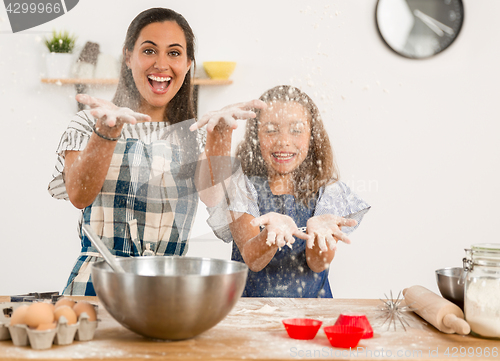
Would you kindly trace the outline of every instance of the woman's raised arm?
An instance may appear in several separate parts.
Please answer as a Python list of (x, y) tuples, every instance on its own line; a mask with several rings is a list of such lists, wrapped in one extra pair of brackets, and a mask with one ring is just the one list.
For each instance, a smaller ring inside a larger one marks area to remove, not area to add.
[(238, 120), (245, 120), (256, 116), (252, 109), (263, 109), (268, 106), (260, 100), (255, 99), (250, 101), (227, 106), (217, 111), (213, 111), (206, 114), (190, 127), (191, 132), (207, 125), (207, 139), (204, 153), (200, 156), (200, 160), (196, 175), (196, 184), (200, 198), (207, 206), (216, 206), (225, 194), (221, 186), (222, 181), (229, 179), (231, 175), (232, 165), (230, 159), (232, 136), (233, 130), (237, 128), (238, 124)]
[(79, 209), (83, 209), (92, 203), (102, 188), (117, 141), (120, 136), (124, 123), (134, 124), (139, 121), (150, 121), (150, 116), (135, 112), (127, 108), (120, 108), (108, 101), (81, 94), (76, 96), (76, 100), (91, 107), (90, 113), (96, 118), (95, 129), (83, 151), (66, 151), (65, 158), (64, 178), (68, 195), (72, 204)]

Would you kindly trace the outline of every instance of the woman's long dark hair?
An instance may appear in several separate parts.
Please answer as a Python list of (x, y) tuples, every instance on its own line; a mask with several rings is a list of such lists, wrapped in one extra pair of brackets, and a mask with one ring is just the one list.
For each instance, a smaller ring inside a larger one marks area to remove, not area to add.
[[(182, 29), (186, 39), (187, 51), (187, 56), (192, 62), (192, 69), (195, 69), (195, 37), (193, 31), (184, 17), (171, 9), (161, 8), (151, 8), (140, 13), (131, 23), (127, 31), (126, 37), (123, 49), (123, 58), (121, 66), (119, 81), (115, 95), (113, 99), (113, 103), (121, 107), (127, 107), (136, 110), (140, 104), (141, 96), (137, 88), (133, 78), (132, 71), (126, 66), (126, 52), (132, 52), (135, 44), (140, 33), (144, 27), (152, 23), (171, 21), (176, 22)], [(169, 103), (164, 114), (164, 120), (169, 122), (169, 124), (173, 124), (194, 118), (193, 90), (191, 84), (191, 68), (187, 73), (183, 83), (178, 92)]]
[[(311, 135), (307, 157), (299, 167), (293, 173), (295, 197), (306, 205), (314, 198), (320, 187), (339, 179), (339, 172), (334, 157), (327, 132), (324, 128), (320, 113), (316, 105), (308, 95), (297, 88), (286, 85), (280, 85), (265, 92), (259, 99), (269, 104), (279, 101), (286, 102), (293, 101), (302, 105), (310, 116)], [(243, 172), (248, 176), (259, 176), (268, 177), (268, 170), (261, 153), (258, 135), (260, 120), (261, 110), (257, 109), (255, 118), (247, 120), (244, 140), (237, 146), (236, 157), (241, 163)]]

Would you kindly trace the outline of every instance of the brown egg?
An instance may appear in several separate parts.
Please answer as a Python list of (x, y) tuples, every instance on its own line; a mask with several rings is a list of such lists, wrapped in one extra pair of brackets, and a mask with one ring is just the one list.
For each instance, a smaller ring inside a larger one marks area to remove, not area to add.
[(73, 308), (76, 302), (67, 298), (61, 298), (55, 303), (55, 307), (56, 309), (60, 306), (61, 306), (65, 305), (71, 307), (69, 308)]
[(42, 324), (50, 324), (54, 322), (55, 318), (54, 314), (53, 305), (48, 303), (41, 302), (37, 302), (30, 305), (27, 310), (26, 314), (25, 319), (27, 325), (32, 328), (36, 328)]
[(85, 301), (78, 301), (73, 308), (79, 320), (81, 314), (85, 312), (89, 316), (88, 320), (91, 321), (96, 321), (97, 317), (96, 312), (93, 306), (89, 303)]
[(55, 322), (53, 323), (41, 324), (35, 329), (38, 331), (44, 331), (56, 328), (57, 324)]
[(26, 324), (26, 319), (25, 321), (27, 311), (29, 306), (27, 305), (21, 305), (14, 310), (11, 317), (10, 323), (11, 325), (22, 324)]
[(66, 305), (62, 305), (64, 306), (60, 306), (55, 309), (55, 318), (58, 323), (60, 318), (60, 317), (64, 316), (67, 320), (67, 324), (70, 325), (75, 324), (77, 321), (77, 316), (74, 310), (68, 306)]

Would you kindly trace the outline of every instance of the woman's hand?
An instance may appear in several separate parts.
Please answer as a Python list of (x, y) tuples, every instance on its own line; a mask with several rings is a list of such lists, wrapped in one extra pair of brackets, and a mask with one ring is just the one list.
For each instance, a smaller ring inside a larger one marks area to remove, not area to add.
[(256, 99), (251, 101), (247, 102), (230, 105), (223, 108), (221, 110), (209, 112), (200, 118), (195, 124), (191, 125), (190, 130), (193, 131), (201, 128), (207, 124), (207, 131), (212, 132), (217, 125), (226, 125), (233, 129), (237, 129), (237, 119), (245, 120), (257, 116), (251, 109), (263, 109), (267, 107), (267, 104), (260, 100)]
[(255, 227), (261, 226), (265, 226), (267, 230), (267, 237), (266, 244), (270, 246), (276, 244), (280, 249), (287, 244), (291, 249), (291, 245), (295, 242), (293, 235), (309, 242), (310, 236), (300, 231), (291, 217), (273, 212), (271, 212), (252, 220), (250, 224)]
[(325, 252), (329, 250), (335, 250), (337, 241), (342, 241), (349, 244), (351, 242), (347, 236), (339, 229), (343, 226), (352, 227), (358, 223), (354, 220), (341, 217), (329, 214), (324, 214), (326, 215), (317, 216), (310, 218), (307, 223), (307, 233), (310, 237), (307, 243), (308, 248), (312, 249), (315, 241), (321, 251)]
[(100, 99), (84, 94), (78, 94), (75, 99), (80, 103), (87, 105), (91, 108), (90, 113), (100, 121), (102, 126), (113, 127), (122, 125), (125, 123), (135, 124), (138, 122), (150, 121), (151, 120), (150, 116), (137, 112), (125, 107), (118, 107), (114, 104), (106, 100)]

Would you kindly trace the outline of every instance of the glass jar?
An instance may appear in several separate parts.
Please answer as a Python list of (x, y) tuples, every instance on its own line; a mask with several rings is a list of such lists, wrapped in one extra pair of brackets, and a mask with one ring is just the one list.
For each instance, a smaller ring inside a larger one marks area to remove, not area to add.
[(476, 336), (487, 338), (496, 338), (500, 339), (500, 244), (493, 244), (477, 244), (466, 250), (466, 256), (463, 260), (465, 283), (464, 308), (465, 318), (471, 328), (471, 333)]

